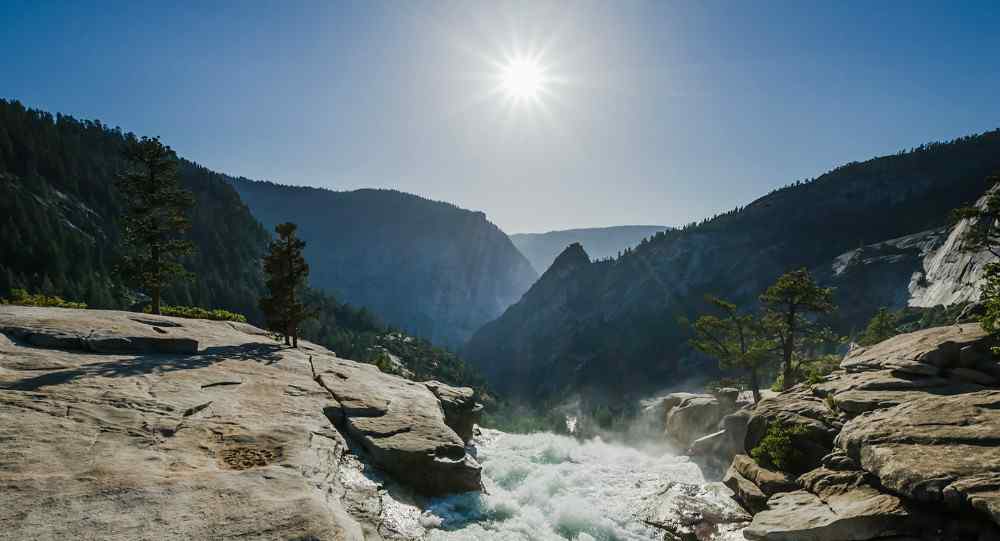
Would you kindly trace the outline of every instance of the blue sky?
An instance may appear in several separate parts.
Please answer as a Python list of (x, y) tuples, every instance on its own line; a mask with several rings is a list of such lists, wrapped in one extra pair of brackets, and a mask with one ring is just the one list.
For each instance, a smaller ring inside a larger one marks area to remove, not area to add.
[[(91, 118), (141, 134), (159, 135), (184, 156), (222, 172), (278, 182), (343, 189), (391, 187), (484, 212), (510, 233), (633, 223), (681, 224), (745, 203), (779, 185), (815, 176), (842, 163), (1000, 127), (1000, 9), (995, 2), (735, 2), (324, 2), (79, 2), (0, 2), (0, 96), (19, 99), (29, 106)], [(488, 96), (505, 53), (542, 54), (551, 81), (541, 104), (509, 106), (500, 96)]]

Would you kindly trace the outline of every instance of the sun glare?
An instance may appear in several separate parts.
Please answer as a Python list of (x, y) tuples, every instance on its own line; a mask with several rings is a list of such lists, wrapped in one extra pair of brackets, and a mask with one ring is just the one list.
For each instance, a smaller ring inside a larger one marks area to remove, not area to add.
[(501, 82), (504, 92), (512, 99), (519, 100), (536, 99), (544, 87), (544, 70), (537, 60), (530, 58), (514, 58), (501, 68)]

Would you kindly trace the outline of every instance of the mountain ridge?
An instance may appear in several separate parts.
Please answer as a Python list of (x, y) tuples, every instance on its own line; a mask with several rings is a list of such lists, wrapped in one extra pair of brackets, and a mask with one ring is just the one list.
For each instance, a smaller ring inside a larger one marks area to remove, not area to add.
[(509, 235), (513, 243), (529, 260), (536, 271), (540, 274), (546, 270), (558, 254), (567, 246), (576, 242), (581, 243), (593, 259), (603, 259), (619, 255), (622, 251), (634, 247), (643, 239), (670, 228), (666, 226), (654, 225), (622, 225), (616, 226), (581, 228), (548, 231), (543, 233), (518, 233)]
[(287, 186), (272, 182), (235, 178), (231, 182), (256, 218), (269, 227), (286, 220), (298, 223), (300, 235), (307, 243), (305, 254), (311, 266), (311, 283), (354, 305), (369, 307), (388, 323), (415, 334), (452, 347), (459, 347), (473, 332), (518, 299), (537, 277), (530, 265), (505, 234), (480, 211), (467, 210), (450, 203), (430, 200), (413, 194), (389, 189), (367, 189), (336, 191), (323, 188)]
[[(621, 395), (670, 384), (690, 375), (714, 373), (714, 369), (686, 351), (686, 333), (676, 321), (679, 316), (689, 317), (707, 309), (702, 296), (712, 293), (752, 306), (758, 294), (781, 273), (797, 267), (817, 268), (831, 265), (834, 258), (853, 248), (948, 225), (951, 209), (976, 201), (986, 189), (984, 178), (1000, 166), (1000, 129), (943, 143), (932, 143), (905, 153), (846, 164), (808, 182), (801, 182), (773, 191), (747, 205), (682, 228), (658, 233), (618, 259), (595, 261), (526, 294), (501, 317), (485, 325), (467, 344), (463, 355), (483, 370), (501, 390), (536, 398), (584, 389)], [(860, 289), (852, 299), (851, 317), (833, 323), (843, 333), (863, 324), (878, 307), (864, 304), (865, 279), (852, 284)]]

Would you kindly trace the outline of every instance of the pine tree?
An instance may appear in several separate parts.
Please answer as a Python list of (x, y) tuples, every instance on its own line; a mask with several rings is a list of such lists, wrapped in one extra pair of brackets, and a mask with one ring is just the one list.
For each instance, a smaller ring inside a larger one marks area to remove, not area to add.
[(698, 350), (717, 359), (721, 367), (727, 369), (735, 368), (747, 371), (755, 403), (760, 401), (759, 371), (772, 357), (774, 342), (766, 334), (758, 318), (751, 314), (740, 313), (735, 304), (710, 296), (707, 300), (722, 312), (722, 316), (710, 315), (701, 315), (692, 326), (695, 336), (690, 339), (691, 345)]
[(260, 308), (264, 312), (269, 328), (283, 335), (285, 344), (296, 347), (299, 333), (299, 326), (309, 315), (299, 296), (305, 286), (310, 269), (303, 256), (304, 242), (296, 236), (297, 226), (293, 223), (281, 223), (274, 228), (279, 237), (269, 244), (269, 252), (264, 258), (264, 270), (267, 276), (266, 285), (270, 294), (260, 300)]
[(831, 339), (830, 330), (816, 322), (815, 316), (831, 312), (835, 309), (832, 299), (832, 289), (819, 287), (805, 268), (785, 273), (759, 297), (765, 310), (764, 321), (765, 326), (778, 342), (782, 353), (782, 389), (786, 390), (795, 384), (802, 364), (808, 357), (808, 349)]
[(127, 282), (149, 291), (151, 298), (151, 313), (160, 314), (161, 290), (178, 278), (191, 276), (177, 260), (193, 253), (194, 244), (180, 236), (191, 227), (188, 212), (194, 205), (193, 195), (181, 187), (178, 180), (176, 155), (170, 147), (162, 144), (158, 138), (143, 137), (139, 140), (132, 137), (126, 141), (124, 153), (127, 164), (126, 171), (119, 177), (117, 185), (125, 199), (126, 213), (123, 221), (125, 252), (119, 271)]
[(898, 317), (885, 307), (881, 307), (871, 319), (862, 335), (858, 339), (858, 343), (863, 346), (870, 346), (892, 337), (899, 333), (896, 329)]

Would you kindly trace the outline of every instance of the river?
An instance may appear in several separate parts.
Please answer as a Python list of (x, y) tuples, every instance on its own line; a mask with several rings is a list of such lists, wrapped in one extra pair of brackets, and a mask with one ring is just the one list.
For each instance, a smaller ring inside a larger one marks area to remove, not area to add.
[(645, 525), (635, 516), (670, 481), (697, 484), (705, 483), (699, 468), (686, 457), (674, 455), (659, 447), (638, 448), (606, 442), (596, 438), (586, 441), (550, 433), (510, 434), (484, 429), (477, 439), (478, 458), (483, 467), (486, 494), (470, 493), (432, 500), (420, 519), (431, 540), (451, 541), (466, 540), (536, 540), (619, 541), (663, 540), (663, 531)]

